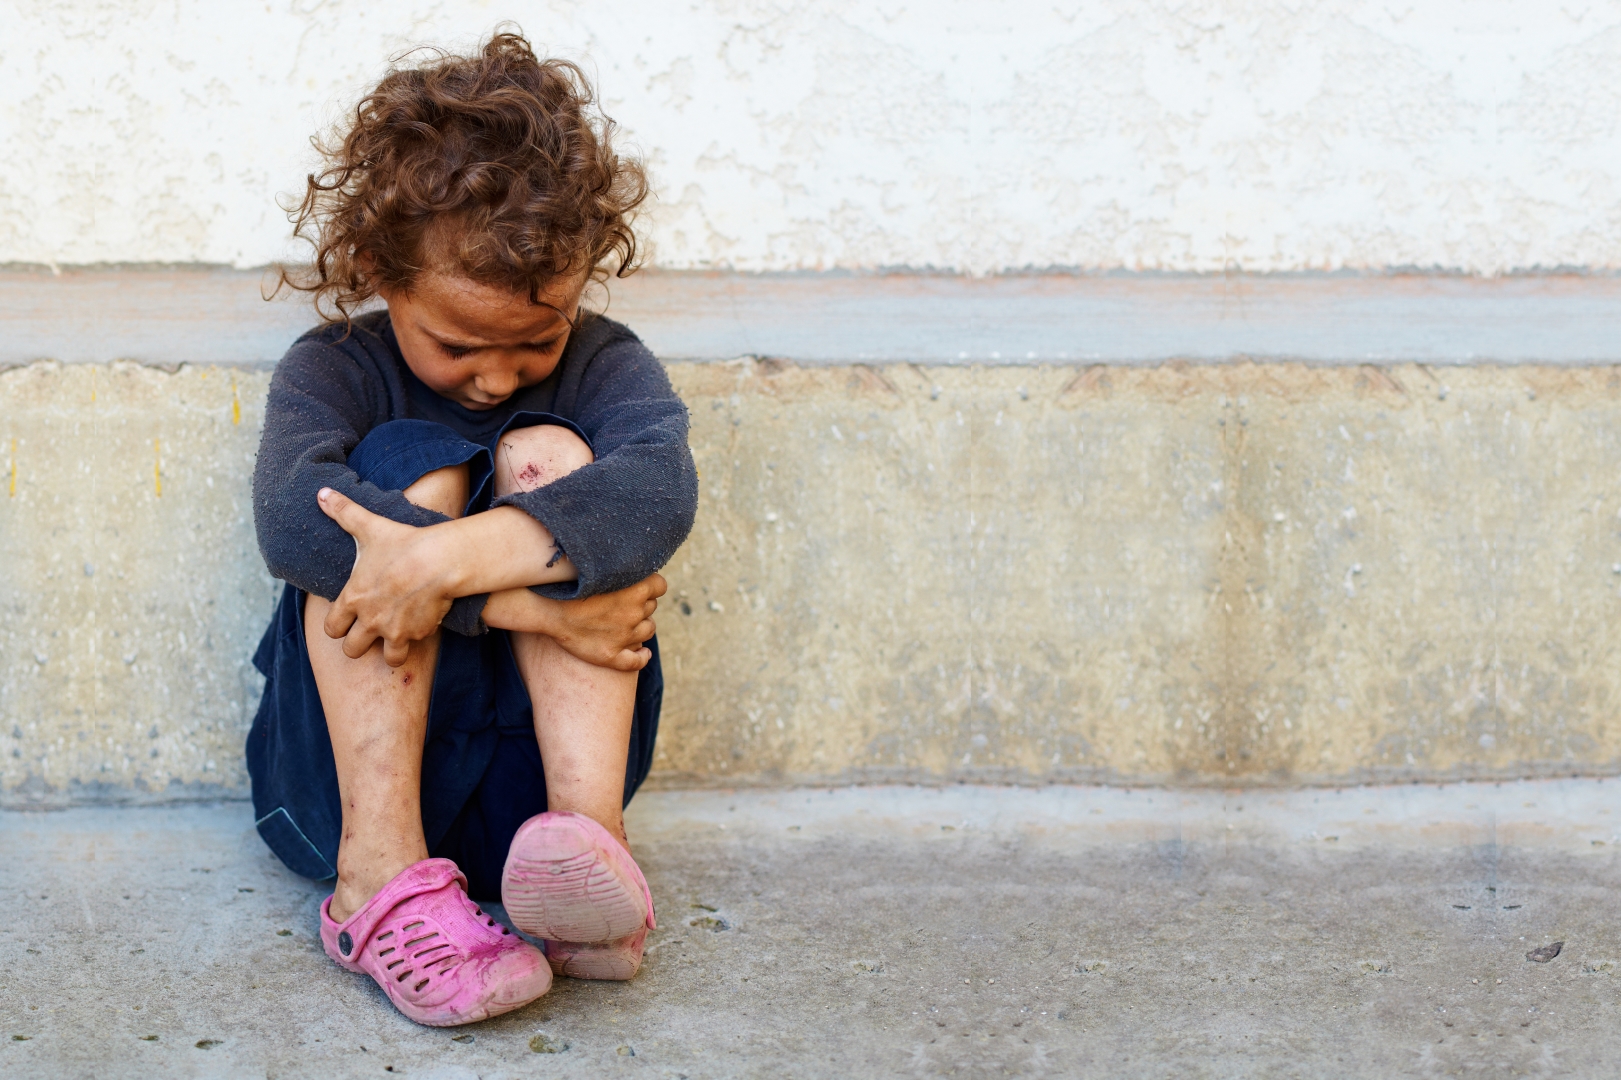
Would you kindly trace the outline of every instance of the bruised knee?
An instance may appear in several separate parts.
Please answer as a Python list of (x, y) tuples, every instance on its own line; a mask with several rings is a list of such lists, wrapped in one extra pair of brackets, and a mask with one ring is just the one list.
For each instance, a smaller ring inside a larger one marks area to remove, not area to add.
[(509, 432), (502, 437), (496, 453), (495, 494), (499, 497), (530, 490), (549, 484), (594, 461), (594, 456), (588, 444), (570, 429), (557, 425), (542, 425)]

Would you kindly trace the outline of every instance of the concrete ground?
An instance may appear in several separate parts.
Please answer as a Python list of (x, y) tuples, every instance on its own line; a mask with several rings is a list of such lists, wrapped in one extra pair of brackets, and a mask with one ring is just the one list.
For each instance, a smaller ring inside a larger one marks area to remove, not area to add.
[[(628, 985), (562, 980), (535, 1006), (467, 1029), (420, 1029), (397, 1015), (367, 979), (341, 971), (322, 956), (315, 932), (323, 887), (291, 876), (261, 846), (244, 803), (0, 814), (0, 1077), (40, 1077), (737, 1077), (958, 1076), (1169, 1077), (1616, 1076), (1621, 1045), (1621, 871), (1614, 781), (1570, 780), (1474, 785), (1230, 793), (1090, 788), (893, 788), (644, 794), (634, 802), (631, 829), (661, 917), (642, 974)], [(1562, 951), (1543, 964), (1525, 954), (1557, 941)]]

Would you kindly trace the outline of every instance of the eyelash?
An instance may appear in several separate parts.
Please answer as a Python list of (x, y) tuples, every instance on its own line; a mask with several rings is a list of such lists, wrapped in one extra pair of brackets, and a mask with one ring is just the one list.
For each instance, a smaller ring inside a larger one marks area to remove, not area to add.
[[(474, 349), (440, 344), (440, 348), (445, 354), (454, 359), (462, 359), (471, 353)], [(548, 353), (555, 347), (556, 342), (548, 342), (537, 346), (530, 346), (533, 352)]]

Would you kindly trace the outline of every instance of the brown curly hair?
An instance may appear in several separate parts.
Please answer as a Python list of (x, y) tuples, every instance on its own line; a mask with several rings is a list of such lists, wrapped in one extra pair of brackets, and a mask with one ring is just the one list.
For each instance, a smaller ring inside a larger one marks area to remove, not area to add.
[(404, 66), (403, 58), (358, 105), (348, 130), (312, 140), (327, 165), (309, 178), (301, 203), (288, 209), (296, 236), (311, 243), (316, 253), (309, 267), (279, 267), (278, 293), (283, 285), (313, 294), (316, 310), (330, 322), (344, 322), (382, 288), (408, 288), (426, 269), (454, 273), (488, 284), (526, 290), (533, 301), (554, 278), (586, 272), (597, 281), (634, 272), (639, 254), (632, 216), (649, 194), (647, 177), (639, 161), (614, 153), (615, 123), (597, 108), (594, 90), (581, 68), (565, 59), (539, 59), (520, 32), (500, 32), (473, 57), (432, 50), (424, 62)]

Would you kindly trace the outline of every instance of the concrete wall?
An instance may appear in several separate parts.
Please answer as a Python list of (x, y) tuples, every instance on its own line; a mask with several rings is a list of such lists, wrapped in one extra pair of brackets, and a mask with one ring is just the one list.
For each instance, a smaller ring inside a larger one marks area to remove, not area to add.
[[(673, 591), (659, 615), (670, 680), (655, 783), (699, 785), (864, 779), (1015, 779), (1248, 784), (1615, 771), (1621, 760), (1621, 481), (1621, 369), (1610, 367), (1311, 367), (1289, 364), (961, 367), (805, 365), (747, 360), (672, 365), (670, 373), (692, 410), (703, 497), (696, 531), (668, 569)], [(247, 661), (274, 598), (253, 546), (246, 485), (267, 377), (264, 369), (39, 364), (0, 373), (0, 608), (0, 798), (12, 803), (242, 791), (240, 745), (259, 687)]]
[(1438, 0), (1402, 6), (1356, 0), (1098, 0), (1092, 3), (810, 0), (551, 0), (339, 0), (229, 5), (192, 0), (0, 0), (0, 263), (197, 262), (258, 266), (290, 253), (275, 196), (302, 189), (310, 133), (338, 118), (396, 50), (425, 41), (465, 46), (507, 17), (559, 54), (590, 58), (612, 112), (648, 157), (661, 195), (651, 228), (659, 266), (806, 269), (912, 266), (983, 272), (1030, 266), (1249, 271), (1417, 266), (1486, 273), (1543, 266), (1621, 267), (1620, 3), (1535, 4), (1517, 0)]
[[(294, 303), (260, 304), (250, 268), (297, 255), (275, 197), (301, 188), (311, 132), (337, 121), (395, 51), (425, 41), (465, 47), (509, 17), (552, 52), (587, 59), (659, 188), (648, 224), (660, 273), (616, 288), (613, 312), (647, 334), (693, 409), (704, 496), (697, 531), (668, 571), (676, 591), (661, 613), (670, 682), (658, 784), (965, 778), (1272, 783), (1616, 771), (1621, 487), (1614, 474), (1621, 400), (1621, 149), (1621, 0), (1567, 7), (1484, 0), (1424, 3), (1120, 0), (1083, 4), (556, 0), (220, 5), (187, 0), (0, 0), (0, 665), (0, 803), (242, 792), (241, 741), (260, 686), (247, 661), (275, 594), (254, 550), (246, 493), (269, 366), (309, 318)], [(1220, 273), (1203, 276), (972, 276), (1053, 267)], [(895, 268), (958, 270), (970, 276), (712, 273)], [(1239, 272), (1344, 269), (1373, 275), (1256, 277)], [(1507, 270), (1551, 267), (1582, 272), (1480, 280)], [(1396, 278), (1399, 266), (1463, 273)]]

